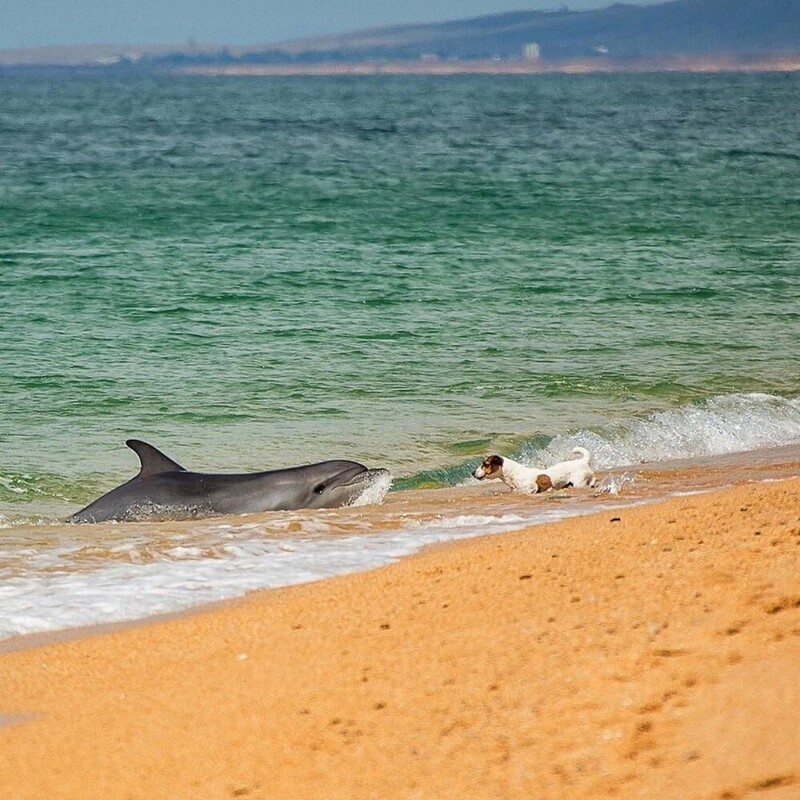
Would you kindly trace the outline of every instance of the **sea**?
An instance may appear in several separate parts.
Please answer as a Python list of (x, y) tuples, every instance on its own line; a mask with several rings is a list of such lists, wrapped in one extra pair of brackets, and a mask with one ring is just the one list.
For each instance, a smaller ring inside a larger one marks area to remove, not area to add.
[[(438, 542), (515, 528), (697, 487), (658, 477), (671, 464), (704, 464), (712, 472), (729, 458), (762, 460), (800, 444), (800, 73), (213, 77), (126, 73), (0, 71), (0, 639), (148, 617), (273, 587), (379, 566)], [(147, 440), (191, 471), (246, 473), (344, 457), (391, 470), (393, 484), (351, 508), (170, 522), (67, 524), (67, 516), (138, 472), (127, 438)], [(526, 498), (474, 480), (470, 472), (491, 452), (542, 466), (564, 457), (577, 444), (590, 448), (600, 482), (595, 490)]]

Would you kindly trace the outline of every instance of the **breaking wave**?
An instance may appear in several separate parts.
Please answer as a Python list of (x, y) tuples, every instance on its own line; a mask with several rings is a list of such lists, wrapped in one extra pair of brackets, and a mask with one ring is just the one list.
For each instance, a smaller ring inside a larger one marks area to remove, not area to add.
[(648, 462), (698, 458), (786, 445), (800, 442), (800, 398), (786, 398), (758, 393), (716, 396), (701, 403), (651, 413), (645, 417), (625, 419), (594, 430), (583, 430), (571, 435), (556, 435), (545, 448), (529, 448), (522, 454), (533, 463), (565, 458), (575, 445), (581, 445), (591, 450), (595, 466), (602, 469)]
[[(761, 393), (741, 393), (716, 396), (705, 401), (618, 420), (599, 427), (551, 436), (537, 434), (517, 444), (515, 448), (496, 451), (527, 464), (545, 466), (568, 457), (574, 446), (581, 445), (591, 450), (593, 465), (600, 470), (644, 463), (708, 457), (800, 443), (800, 398), (787, 398)], [(470, 474), (480, 461), (480, 456), (451, 466), (419, 473), (395, 481), (395, 488), (417, 488), (459, 484), (471, 481)], [(491, 453), (491, 445), (487, 445), (486, 454)]]

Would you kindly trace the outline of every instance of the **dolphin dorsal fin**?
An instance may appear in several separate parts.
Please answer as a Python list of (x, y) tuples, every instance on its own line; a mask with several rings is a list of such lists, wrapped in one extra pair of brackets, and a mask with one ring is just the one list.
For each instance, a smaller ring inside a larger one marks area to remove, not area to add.
[(165, 455), (155, 447), (143, 441), (134, 439), (126, 440), (126, 445), (134, 451), (139, 458), (141, 463), (140, 476), (146, 476), (164, 472), (177, 471), (185, 471), (185, 468)]

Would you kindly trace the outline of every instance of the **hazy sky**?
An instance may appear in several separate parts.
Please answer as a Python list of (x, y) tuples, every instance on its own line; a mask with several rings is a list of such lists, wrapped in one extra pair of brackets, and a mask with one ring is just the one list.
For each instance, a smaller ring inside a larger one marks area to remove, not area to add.
[[(137, 44), (181, 44), (193, 39), (196, 43), (255, 44), (321, 34), (338, 33), (387, 24), (440, 21), (522, 9), (555, 10), (564, 5), (574, 11), (609, 6), (613, 0), (483, 0), (313, 0), (0, 0), (0, 49), (72, 44), (106, 43)], [(633, 0), (638, 4), (650, 4), (658, 0)]]

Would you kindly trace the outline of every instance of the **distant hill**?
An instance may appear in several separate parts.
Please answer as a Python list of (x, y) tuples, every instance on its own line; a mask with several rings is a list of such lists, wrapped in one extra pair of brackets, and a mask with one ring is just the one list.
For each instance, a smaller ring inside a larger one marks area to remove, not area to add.
[(800, 0), (674, 0), (656, 5), (641, 6), (620, 3), (595, 11), (523, 11), (431, 24), (395, 26), (244, 48), (218, 45), (116, 47), (109, 45), (0, 52), (0, 66), (50, 64), (165, 68), (196, 65), (226, 65), (423, 60), (521, 59), (527, 47), (543, 61), (581, 59), (603, 56), (615, 59), (652, 59), (682, 56), (753, 56), (800, 52)]
[(520, 58), (527, 43), (537, 43), (542, 59), (570, 59), (606, 52), (616, 58), (654, 57), (706, 54), (758, 54), (800, 51), (800, 0), (674, 0), (659, 5), (641, 6), (620, 3), (600, 10), (579, 12), (561, 11), (549, 12), (525, 11), (429, 25), (401, 26), (284, 43), (278, 49), (297, 58), (343, 58), (353, 60), (372, 58), (416, 58), (431, 56), (447, 59)]

